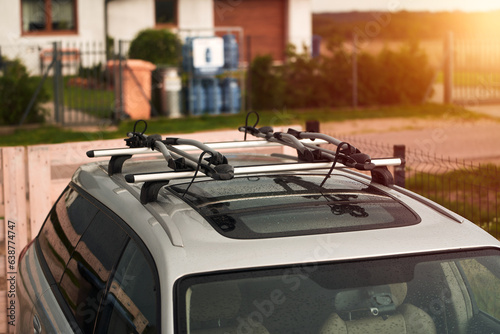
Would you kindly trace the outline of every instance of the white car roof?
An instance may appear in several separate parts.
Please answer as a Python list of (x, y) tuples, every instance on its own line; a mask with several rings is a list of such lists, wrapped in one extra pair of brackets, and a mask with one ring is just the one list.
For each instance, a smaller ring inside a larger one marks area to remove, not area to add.
[[(417, 254), (489, 247), (500, 248), (500, 242), (472, 223), (440, 206), (416, 195), (397, 187), (375, 186), (412, 209), (420, 219), (418, 223), (407, 226), (304, 235), (251, 239), (240, 239), (230, 238), (219, 233), (200, 213), (178, 196), (162, 193), (158, 201), (142, 205), (139, 199), (142, 184), (128, 184), (121, 173), (110, 177), (106, 172), (107, 163), (100, 162), (82, 166), (75, 174), (72, 181), (107, 206), (131, 226), (152, 252), (159, 271), (163, 272), (174, 281), (181, 276), (197, 273), (303, 263), (313, 263), (383, 257), (387, 256)], [(335, 175), (345, 175), (352, 179), (367, 183), (364, 175), (356, 175), (351, 172), (336, 170)], [(143, 162), (139, 164), (152, 164), (156, 162)]]

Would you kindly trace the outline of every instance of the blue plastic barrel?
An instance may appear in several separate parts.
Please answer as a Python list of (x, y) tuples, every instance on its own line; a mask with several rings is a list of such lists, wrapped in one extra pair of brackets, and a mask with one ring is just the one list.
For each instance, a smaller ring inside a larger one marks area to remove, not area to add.
[(312, 57), (314, 58), (319, 57), (321, 52), (320, 49), (321, 49), (322, 37), (318, 35), (313, 35), (312, 44)]
[(237, 41), (235, 36), (231, 34), (227, 34), (223, 36), (224, 46), (224, 68), (229, 69), (237, 69), (239, 62), (239, 50)]
[(206, 103), (205, 105), (207, 113), (212, 114), (220, 114), (222, 107), (222, 93), (221, 89), (219, 85), (219, 80), (216, 78), (204, 78), (203, 81), (203, 85), (205, 89), (205, 93)]
[(190, 89), (188, 93), (189, 97), (189, 108), (191, 115), (202, 115), (206, 108), (206, 100), (205, 91), (203, 86), (201, 80), (197, 79), (193, 79)]
[(222, 82), (223, 107), (223, 111), (231, 113), (236, 113), (240, 112), (241, 104), (241, 90), (238, 83), (237, 79), (231, 78), (225, 78)]

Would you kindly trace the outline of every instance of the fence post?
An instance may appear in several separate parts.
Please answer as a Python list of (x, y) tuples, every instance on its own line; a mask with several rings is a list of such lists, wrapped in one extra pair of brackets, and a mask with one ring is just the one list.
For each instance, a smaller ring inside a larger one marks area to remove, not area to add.
[(53, 68), (53, 85), (54, 97), (53, 95), (54, 102), (53, 100), (54, 106), (54, 119), (56, 123), (60, 123), (59, 114), (59, 90), (57, 77), (58, 67), (59, 64), (57, 62), (58, 47), (57, 42), (53, 42), (52, 53), (52, 61), (54, 65)]
[(352, 44), (353, 42), (352, 53), (352, 83), (353, 81), (352, 88), (352, 106), (355, 110), (358, 106), (358, 66), (357, 62), (358, 44), (358, 35), (355, 33), (353, 33), (353, 39)]
[(320, 131), (320, 125), (319, 121), (315, 120), (308, 120), (310, 121), (306, 121), (306, 132), (314, 132), (319, 133)]
[(118, 103), (119, 105), (117, 111), (117, 116), (116, 121), (120, 121), (124, 115), (124, 107), (123, 86), (123, 62), (122, 64), (123, 57), (122, 52), (123, 54), (123, 41), (119, 40), (118, 62), (118, 82), (119, 80), (118, 87)]
[(62, 95), (63, 86), (62, 69), (62, 48), (59, 44), (59, 42), (53, 42), (52, 58), (54, 63), (53, 78), (54, 100), (54, 118), (57, 123), (64, 124), (64, 101)]
[(250, 34), (249, 36), (246, 36), (246, 40), (247, 50), (246, 48), (247, 56), (247, 83), (246, 88), (247, 86), (246, 96), (247, 102), (246, 104), (249, 111), (251, 111), (253, 107), (252, 104), (252, 73), (251, 68), (252, 62), (252, 58), (251, 54), (252, 50), (252, 42)]
[(454, 65), (453, 63), (454, 47), (454, 43), (453, 32), (449, 32), (449, 33), (445, 41), (444, 52), (444, 70), (443, 68), (444, 76), (443, 80), (444, 86), (444, 103), (449, 104), (453, 102), (453, 69)]
[(405, 188), (405, 145), (394, 145), (394, 157), (402, 159), (403, 163), (402, 165), (394, 167), (394, 173), (395, 185)]

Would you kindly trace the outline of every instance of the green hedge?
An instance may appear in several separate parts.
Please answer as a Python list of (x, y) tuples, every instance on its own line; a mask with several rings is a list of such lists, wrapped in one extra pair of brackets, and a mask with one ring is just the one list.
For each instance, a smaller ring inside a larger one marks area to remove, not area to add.
[[(353, 96), (352, 89), (353, 82), (352, 75), (353, 59), (351, 53), (344, 50), (341, 43), (330, 44), (330, 51), (328, 56), (323, 55), (312, 59), (306, 49), (301, 53), (297, 53), (294, 47), (289, 47), (287, 54), (287, 60), (283, 66), (273, 67), (271, 56), (259, 56), (254, 59), (251, 65), (251, 90), (253, 107), (258, 110), (287, 107), (292, 108), (335, 107), (352, 105)], [(358, 70), (358, 104), (362, 106), (379, 105), (414, 104), (422, 103), (434, 75), (433, 71), (428, 62), (427, 55), (416, 46), (412, 45), (403, 47), (398, 52), (385, 49), (376, 55), (365, 53), (359, 53), (357, 58)]]
[(275, 108), (281, 108), (284, 103), (284, 94), (285, 84), (282, 77), (281, 69), (273, 67), (273, 61), (272, 56), (268, 55), (258, 56), (253, 60), (250, 67), (252, 82), (251, 93), (252, 107), (257, 110), (271, 110)]

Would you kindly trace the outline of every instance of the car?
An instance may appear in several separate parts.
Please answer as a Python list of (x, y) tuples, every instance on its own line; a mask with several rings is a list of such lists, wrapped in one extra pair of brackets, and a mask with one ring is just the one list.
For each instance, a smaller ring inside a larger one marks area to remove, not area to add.
[[(110, 160), (93, 162), (80, 167), (49, 213), (38, 235), (20, 254), (18, 287), (19, 309), (18, 333), (189, 333), (193, 334), (390, 333), (500, 333), (500, 243), (476, 225), (439, 205), (394, 184), (388, 167), (404, 164), (401, 158), (373, 159), (348, 143), (320, 133), (294, 131), (276, 132), (270, 127), (243, 126), (239, 130), (258, 139), (235, 142), (204, 144), (190, 139), (166, 138), (137, 131), (138, 122), (128, 137), (124, 148), (88, 151), (88, 157), (110, 156)], [(256, 153), (256, 147), (286, 146), (298, 155)]]

